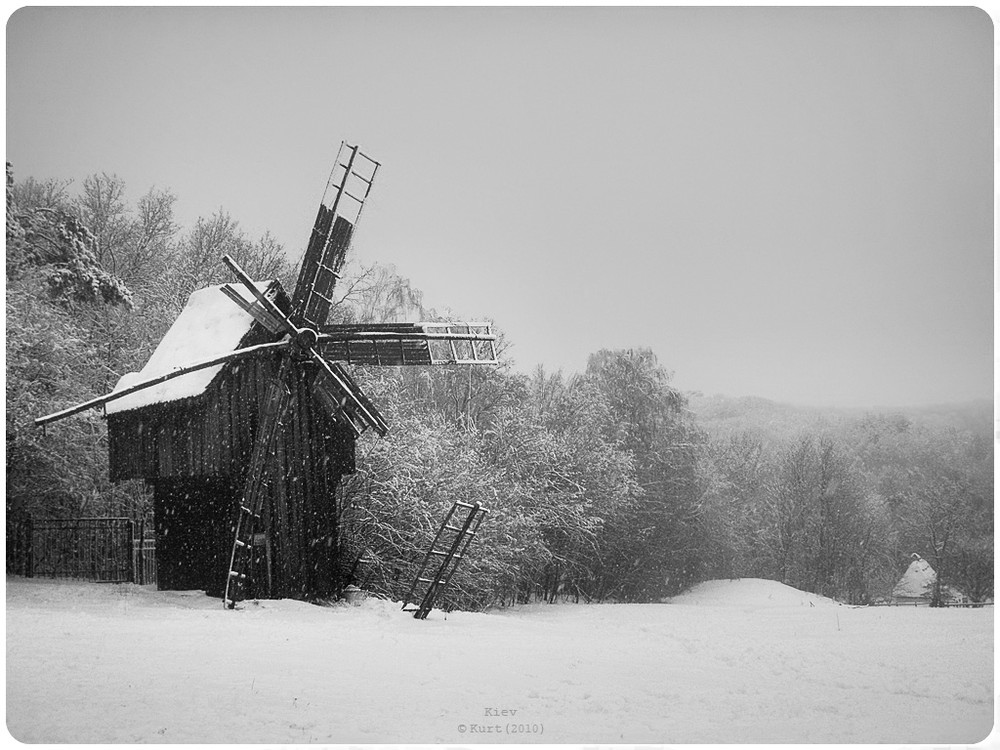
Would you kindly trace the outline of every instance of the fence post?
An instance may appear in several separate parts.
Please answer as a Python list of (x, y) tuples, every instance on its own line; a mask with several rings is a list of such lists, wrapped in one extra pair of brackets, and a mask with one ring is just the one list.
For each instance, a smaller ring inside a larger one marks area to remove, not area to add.
[[(145, 517), (143, 516), (140, 520), (139, 524), (137, 553), (135, 559), (137, 564), (136, 569), (136, 582), (140, 585), (145, 585), (145, 562), (144, 525)], [(133, 547), (135, 547), (135, 541), (133, 538)]]
[(24, 573), (26, 577), (33, 577), (33, 520), (31, 515), (29, 514), (26, 519), (23, 526), (25, 537), (24, 554), (25, 558), (24, 565)]
[(128, 519), (127, 524), (128, 553), (127, 557), (128, 561), (128, 580), (133, 583), (136, 581), (134, 559), (134, 555), (135, 525), (133, 519)]

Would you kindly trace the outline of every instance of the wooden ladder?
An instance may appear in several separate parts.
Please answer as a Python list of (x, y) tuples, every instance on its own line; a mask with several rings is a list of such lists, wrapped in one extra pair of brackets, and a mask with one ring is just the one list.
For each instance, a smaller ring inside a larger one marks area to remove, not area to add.
[[(447, 586), (467, 550), (488, 510), (479, 503), (472, 504), (456, 501), (448, 512), (426, 554), (411, 587), (403, 602), (403, 611), (413, 612), (416, 619), (425, 619), (432, 608), (436, 598)], [(459, 520), (464, 511), (465, 520)]]
[(247, 473), (244, 490), (239, 505), (234, 540), (223, 598), (224, 607), (234, 609), (237, 602), (242, 599), (248, 584), (253, 554), (253, 544), (255, 527), (260, 521), (266, 491), (265, 476), (266, 458), (273, 448), (278, 430), (290, 399), (290, 393), (283, 381), (288, 368), (287, 360), (281, 364), (278, 376), (270, 382), (262, 408), (263, 412)]

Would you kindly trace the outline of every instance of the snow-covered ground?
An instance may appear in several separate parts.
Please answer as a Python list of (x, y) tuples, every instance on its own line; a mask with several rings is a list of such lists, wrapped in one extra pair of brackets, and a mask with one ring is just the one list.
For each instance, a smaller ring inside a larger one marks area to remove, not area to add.
[(986, 738), (993, 724), (993, 609), (849, 608), (768, 580), (710, 581), (669, 603), (649, 605), (534, 605), (486, 614), (435, 612), (420, 622), (386, 601), (325, 607), (290, 601), (265, 601), (233, 613), (200, 592), (159, 592), (147, 587), (7, 578), (6, 724), (13, 737), (25, 742), (352, 743), (664, 743), (739, 742), (967, 744)]

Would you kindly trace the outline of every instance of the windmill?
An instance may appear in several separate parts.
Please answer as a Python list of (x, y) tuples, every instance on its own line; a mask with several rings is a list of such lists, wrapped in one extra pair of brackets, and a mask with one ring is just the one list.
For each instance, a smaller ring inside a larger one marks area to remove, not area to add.
[[(290, 584), (271, 586), (271, 557), (267, 559), (268, 590), (315, 593), (324, 586), (300, 582), (329, 563), (333, 517), (319, 530), (306, 528), (314, 515), (329, 515), (329, 495), (342, 474), (353, 471), (353, 442), (368, 429), (383, 437), (389, 429), (384, 417), (343, 366), (496, 364), (495, 338), (488, 323), (439, 323), (325, 324), (345, 257), (380, 164), (356, 147), (342, 142), (321, 201), (291, 298), (276, 283), (258, 284), (228, 255), (221, 258), (239, 281), (196, 292), (139, 375), (122, 379), (113, 392), (35, 420), (41, 426), (92, 408), (104, 407), (109, 421), (112, 479), (143, 478), (155, 487), (156, 501), (172, 513), (181, 501), (201, 492), (206, 498), (188, 526), (204, 521), (222, 534), (228, 527), (231, 541), (223, 591), (224, 605), (233, 609), (253, 577), (255, 546), (275, 544)], [(225, 331), (210, 331), (198, 360), (179, 366), (172, 359), (178, 344), (199, 327), (215, 325), (216, 317), (225, 321)], [(199, 553), (198, 547), (216, 543), (194, 528), (172, 527), (173, 541), (188, 534), (184, 555)], [(205, 511), (232, 486), (236, 508)], [(205, 578), (187, 571), (174, 587), (197, 586)], [(243, 313), (217, 310), (223, 295)], [(266, 501), (270, 503), (270, 521), (261, 515)]]

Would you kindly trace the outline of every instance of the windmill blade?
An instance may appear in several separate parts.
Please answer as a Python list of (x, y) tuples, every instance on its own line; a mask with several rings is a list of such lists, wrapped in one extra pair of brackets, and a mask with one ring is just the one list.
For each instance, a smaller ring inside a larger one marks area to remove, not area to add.
[[(266, 312), (280, 324), (284, 331), (294, 336), (298, 331), (286, 314), (280, 310), (274, 302), (263, 293), (231, 256), (223, 255), (222, 260), (244, 285)], [(234, 293), (240, 296), (233, 290), (226, 294), (232, 299)]]
[(417, 365), (496, 364), (495, 337), (488, 323), (408, 323), (336, 325), (322, 326), (317, 343), (325, 358), (355, 364), (388, 366)]
[(319, 211), (292, 300), (292, 315), (303, 325), (315, 327), (325, 322), (333, 302), (332, 293), (344, 262), (354, 231), (353, 225), (343, 217), (335, 217), (325, 206), (320, 205)]
[(290, 392), (284, 381), (288, 371), (288, 358), (285, 358), (279, 370), (278, 376), (270, 381), (260, 413), (256, 436), (244, 484), (244, 489), (240, 503), (229, 569), (223, 599), (224, 606), (232, 610), (241, 598), (250, 577), (249, 569), (253, 551), (254, 530), (261, 517), (266, 490), (265, 479), (269, 461), (273, 455), (276, 438), (290, 402)]
[(256, 356), (272, 351), (289, 347), (289, 343), (284, 341), (261, 344), (236, 350), (214, 358), (183, 366), (164, 374), (135, 384), (126, 388), (109, 393), (82, 403), (70, 408), (35, 419), (36, 426), (43, 426), (47, 424), (105, 404), (112, 401), (184, 375), (206, 368), (233, 361)]
[(496, 338), (492, 331), (492, 324), (475, 322), (436, 322), (422, 324), (432, 340), (430, 345), (434, 364), (498, 364), (495, 342)]
[[(301, 268), (292, 299), (292, 317), (297, 324), (315, 328), (325, 322), (333, 302), (332, 293), (346, 257), (351, 240), (380, 164), (354, 146), (342, 143), (324, 193), (302, 262)], [(341, 160), (346, 149), (347, 163)]]
[(372, 428), (383, 438), (388, 432), (389, 428), (383, 416), (348, 373), (336, 363), (329, 363), (313, 349), (310, 354), (319, 367), (313, 383), (313, 394), (333, 418), (350, 427), (357, 438), (365, 429)]
[(407, 365), (433, 365), (428, 342), (419, 328), (412, 324), (401, 324), (398, 331), (382, 326), (374, 330), (372, 326), (326, 326), (318, 337), (317, 347), (327, 359), (352, 364), (384, 366)]
[(283, 322), (272, 314), (262, 305), (258, 302), (251, 302), (247, 300), (233, 287), (229, 284), (224, 284), (220, 288), (223, 293), (260, 323), (264, 328), (272, 333), (277, 334), (285, 332), (285, 328)]

